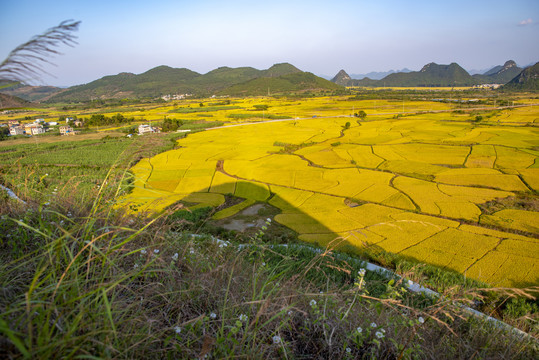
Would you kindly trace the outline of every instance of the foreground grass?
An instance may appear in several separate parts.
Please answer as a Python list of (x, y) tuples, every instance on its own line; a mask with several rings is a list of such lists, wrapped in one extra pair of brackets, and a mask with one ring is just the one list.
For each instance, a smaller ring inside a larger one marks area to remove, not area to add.
[(277, 250), (267, 247), (261, 241), (263, 230), (250, 238), (251, 246), (239, 248), (231, 242), (215, 240), (208, 236), (193, 236), (195, 229), (184, 219), (166, 214), (152, 220), (127, 216), (114, 210), (111, 204), (113, 197), (101, 188), (92, 195), (93, 203), (81, 208), (67, 196), (60, 196), (50, 205), (21, 205), (4, 198), (1, 203), (0, 268), (0, 354), (7, 358), (319, 358), (492, 358), (517, 359), (538, 357), (537, 342), (519, 338), (463, 314), (453, 301), (471, 299), (471, 294), (455, 288), (436, 301), (408, 293), (401, 284), (361, 270), (361, 265), (336, 259), (329, 251), (312, 252), (294, 248)]

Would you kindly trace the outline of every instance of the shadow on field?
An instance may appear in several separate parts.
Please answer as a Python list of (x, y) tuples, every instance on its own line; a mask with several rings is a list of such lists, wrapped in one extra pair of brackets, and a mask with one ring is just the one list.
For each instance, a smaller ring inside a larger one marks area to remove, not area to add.
[[(299, 208), (309, 199), (299, 192), (285, 193), (287, 199), (271, 191), (271, 186), (238, 179), (236, 182), (228, 182), (202, 187), (187, 198), (171, 205), (168, 209), (178, 209), (181, 203), (181, 208), (174, 213), (178, 221), (199, 222), (193, 228), (194, 232), (207, 233), (223, 238), (246, 242), (256, 238), (266, 243), (285, 244), (304, 242), (328, 249), (359, 256), (364, 259), (377, 263), (386, 268), (397, 269), (402, 272), (411, 271), (416, 279), (421, 278), (423, 273), (428, 274), (430, 278), (434, 273), (443, 283), (466, 283), (481, 287), (486, 285), (475, 280), (468, 278), (456, 269), (423, 259), (388, 252), (378, 245), (366, 242), (367, 237), (361, 233), (361, 229), (354, 231), (349, 240), (342, 237)], [(218, 206), (203, 201), (210, 193), (223, 197), (223, 202)], [(539, 282), (539, 277), (535, 277), (532, 282), (514, 281), (512, 286), (523, 288), (534, 286)], [(313, 204), (313, 210), (323, 214), (324, 204)], [(153, 188), (162, 192), (167, 189), (160, 189), (151, 181), (144, 186), (148, 189)], [(517, 270), (505, 269), (509, 274)], [(198, 198), (202, 201), (192, 201)]]

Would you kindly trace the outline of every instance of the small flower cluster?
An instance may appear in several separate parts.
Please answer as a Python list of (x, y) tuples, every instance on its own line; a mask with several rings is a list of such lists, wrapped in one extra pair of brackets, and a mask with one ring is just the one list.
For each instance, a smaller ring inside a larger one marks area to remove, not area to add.
[[(371, 324), (365, 330), (359, 325), (353, 335), (354, 339), (354, 343), (359, 347), (363, 346), (363, 343), (367, 341), (374, 344), (378, 347), (381, 345), (380, 340), (385, 339), (386, 330), (378, 326), (375, 322), (371, 322)], [(375, 335), (372, 338), (371, 335)]]
[(247, 323), (248, 319), (248, 316), (244, 314), (241, 314), (238, 320), (236, 320), (235, 324), (236, 325), (231, 328), (231, 333), (234, 334), (238, 333), (240, 329), (244, 328), (243, 327), (243, 323)]
[(362, 290), (363, 287), (365, 283), (366, 268), (361, 268), (358, 272), (358, 277), (355, 283), (356, 287), (357, 285), (358, 290)]
[(216, 239), (217, 245), (218, 243), (219, 248), (224, 248), (229, 246), (230, 244), (230, 242), (225, 240), (224, 242), (224, 240)]

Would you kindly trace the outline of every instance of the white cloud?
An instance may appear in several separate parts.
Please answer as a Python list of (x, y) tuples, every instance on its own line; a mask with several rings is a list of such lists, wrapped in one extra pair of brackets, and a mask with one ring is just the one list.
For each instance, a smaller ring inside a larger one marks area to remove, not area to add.
[(528, 19), (520, 21), (519, 24), (520, 26), (524, 26), (532, 24), (533, 22), (531, 18), (528, 18)]

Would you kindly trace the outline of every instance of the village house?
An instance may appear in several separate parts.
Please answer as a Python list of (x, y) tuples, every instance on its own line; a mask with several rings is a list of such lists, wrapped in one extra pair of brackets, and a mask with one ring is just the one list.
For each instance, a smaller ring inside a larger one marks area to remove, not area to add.
[(140, 124), (138, 128), (138, 134), (141, 135), (148, 133), (151, 133), (160, 132), (160, 129), (158, 128), (153, 127), (147, 124)]
[(26, 124), (24, 127), (24, 132), (28, 135), (36, 135), (45, 133), (45, 130), (42, 125), (34, 123), (30, 124)]
[(15, 126), (19, 126), (20, 124), (18, 120), (8, 120), (8, 126), (10, 127)]
[(23, 135), (24, 133), (24, 128), (21, 126), (12, 126), (8, 129), (10, 130), (10, 135), (14, 136), (17, 135)]
[(75, 133), (72, 127), (65, 125), (64, 126), (60, 126), (59, 129), (61, 135), (75, 135)]

